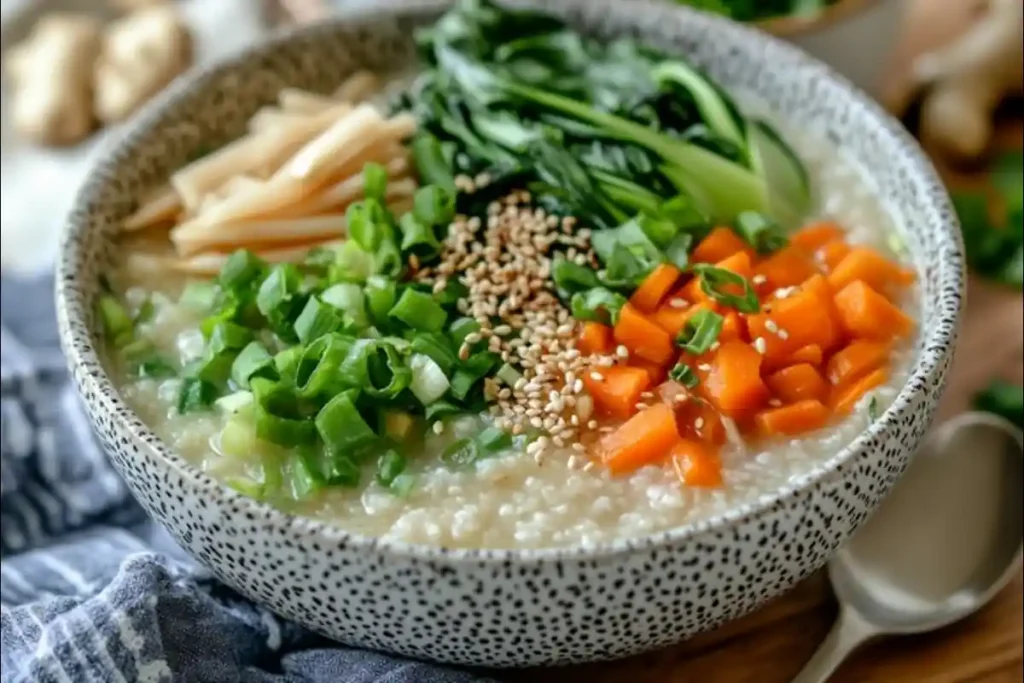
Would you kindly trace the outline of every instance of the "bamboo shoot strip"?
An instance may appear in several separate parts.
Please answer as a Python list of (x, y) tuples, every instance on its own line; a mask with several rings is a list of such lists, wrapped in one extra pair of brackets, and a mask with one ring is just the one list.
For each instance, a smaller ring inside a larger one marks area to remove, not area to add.
[(130, 216), (126, 219), (123, 225), (123, 230), (127, 232), (145, 229), (161, 223), (166, 223), (174, 220), (180, 213), (182, 209), (181, 199), (176, 191), (170, 185), (165, 185), (157, 190), (144, 200), (141, 206)]
[[(169, 268), (180, 273), (191, 275), (213, 276), (218, 274), (231, 255), (227, 253), (205, 253), (185, 259), (165, 259)], [(318, 246), (328, 247), (340, 245), (340, 241), (322, 242), (312, 241), (293, 245), (268, 249), (254, 252), (256, 256), (271, 264), (291, 262), (298, 262), (304, 259), (310, 250)]]
[(248, 135), (229, 144), (217, 151), (184, 167), (172, 175), (171, 184), (178, 192), (186, 208), (193, 211), (199, 204), (203, 195), (217, 188), (233, 175), (248, 173), (262, 175), (272, 172), (297, 149), (314, 137), (351, 109), (349, 104), (338, 104), (333, 109), (288, 123), (255, 135)]
[(337, 169), (372, 145), (381, 138), (385, 130), (384, 122), (378, 111), (370, 105), (363, 104), (358, 106), (348, 115), (336, 121), (319, 135), (308, 142), (275, 174), (274, 178), (288, 178), (300, 182), (307, 187), (315, 187), (326, 181)]
[(279, 107), (273, 106), (265, 106), (256, 112), (250, 119), (248, 123), (248, 129), (250, 134), (257, 134), (262, 133), (280, 126), (285, 126), (294, 125), (296, 122), (308, 119), (308, 115), (284, 112)]
[(373, 94), (380, 89), (380, 84), (377, 78), (372, 72), (362, 70), (354, 73), (336, 89), (332, 95), (333, 99), (341, 101), (361, 102), (367, 99)]
[(345, 213), (335, 213), (309, 217), (232, 223), (211, 229), (200, 235), (186, 236), (175, 235), (173, 240), (178, 252), (182, 256), (191, 256), (208, 250), (225, 251), (234, 250), (240, 248), (257, 249), (262, 245), (329, 239), (343, 237), (346, 233)]

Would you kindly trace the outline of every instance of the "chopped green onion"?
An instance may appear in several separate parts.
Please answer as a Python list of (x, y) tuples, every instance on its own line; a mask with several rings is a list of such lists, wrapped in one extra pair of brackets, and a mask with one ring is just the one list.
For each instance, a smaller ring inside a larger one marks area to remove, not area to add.
[(388, 178), (386, 169), (380, 164), (375, 162), (366, 162), (363, 167), (364, 191), (364, 196), (383, 204), (385, 200), (385, 196)]
[(206, 312), (213, 308), (216, 300), (217, 290), (214, 284), (207, 282), (189, 282), (185, 287), (179, 299), (179, 303), (197, 312)]
[(156, 379), (163, 378), (172, 377), (176, 375), (176, 369), (165, 359), (158, 355), (154, 355), (139, 362), (136, 368), (136, 373), (139, 378), (152, 378)]
[(868, 418), (873, 422), (878, 420), (879, 414), (879, 409), (878, 400), (876, 396), (872, 396), (867, 408)]
[(407, 464), (405, 457), (400, 454), (396, 449), (389, 449), (378, 458), (376, 479), (382, 486), (389, 487), (394, 481), (405, 469)]
[(411, 339), (411, 352), (425, 354), (438, 364), (445, 375), (450, 375), (458, 361), (456, 353), (451, 346), (447, 337), (442, 333), (418, 333)]
[(724, 317), (714, 311), (706, 310), (700, 310), (688, 319), (677, 337), (676, 343), (686, 351), (696, 356), (706, 353), (717, 340), (721, 332), (724, 321)]
[(358, 388), (365, 383), (367, 377), (364, 360), (361, 367), (342, 369), (350, 352), (358, 342), (348, 337), (332, 332), (319, 338), (304, 348), (297, 361), (294, 376), (294, 382), (299, 395), (306, 398), (332, 393), (343, 388)]
[(248, 387), (250, 379), (254, 376), (263, 376), (272, 378), (276, 373), (274, 366), (274, 361), (264, 346), (259, 341), (252, 341), (242, 349), (234, 359), (231, 367), (230, 376), (233, 382), (240, 387)]
[(513, 387), (522, 377), (522, 373), (512, 365), (508, 363), (504, 363), (494, 375), (508, 386)]
[(232, 418), (227, 421), (220, 433), (219, 438), (220, 451), (224, 454), (240, 458), (247, 458), (252, 456), (259, 446), (256, 436), (254, 424), (249, 416), (242, 418), (243, 413), (239, 412), (234, 414)]
[(147, 296), (136, 312), (133, 319), (133, 324), (137, 325), (145, 323), (151, 320), (155, 313), (155, 306), (152, 297)]
[(123, 305), (111, 294), (102, 294), (98, 301), (98, 310), (102, 323), (106, 339), (116, 347), (121, 347), (131, 341), (133, 332), (133, 324), (132, 319)]
[(469, 291), (467, 287), (456, 278), (451, 278), (446, 281), (444, 288), (439, 292), (434, 295), (435, 301), (443, 307), (452, 307), (456, 306), (459, 300), (464, 299), (469, 296)]
[(363, 249), (355, 241), (347, 241), (340, 246), (336, 253), (335, 262), (330, 270), (329, 276), (332, 281), (361, 283), (374, 273), (374, 259), (372, 255)]
[(292, 493), (295, 500), (303, 500), (323, 487), (325, 480), (320, 468), (320, 453), (316, 447), (300, 446), (291, 461), (291, 483)]
[(266, 263), (247, 250), (241, 249), (231, 254), (223, 266), (218, 278), (218, 282), (225, 291), (236, 292), (246, 288), (260, 278), (266, 267)]
[(417, 174), (423, 182), (443, 187), (449, 192), (454, 193), (456, 189), (450, 163), (446, 157), (444, 147), (437, 138), (430, 134), (422, 131), (414, 137), (410, 145)]
[(374, 275), (367, 279), (365, 291), (366, 306), (375, 324), (379, 326), (388, 322), (388, 315), (397, 298), (397, 286), (394, 281), (378, 275)]
[(447, 319), (447, 314), (441, 306), (428, 294), (407, 288), (389, 313), (390, 316), (417, 330), (432, 332), (441, 331)]
[(237, 391), (219, 398), (214, 402), (217, 408), (226, 414), (236, 414), (244, 408), (251, 405), (253, 401), (253, 396), (251, 392), (247, 391)]
[(343, 312), (343, 318), (346, 324), (352, 325), (358, 328), (364, 328), (370, 324), (367, 313), (364, 293), (361, 287), (353, 283), (339, 283), (325, 290), (319, 297), (322, 301), (331, 305)]
[(389, 488), (393, 495), (400, 498), (407, 496), (415, 485), (416, 479), (414, 475), (406, 473), (401, 473), (391, 483)]
[(225, 478), (224, 483), (231, 488), (241, 494), (256, 500), (264, 500), (264, 488), (262, 483), (247, 477), (237, 476)]
[(341, 454), (373, 441), (377, 436), (363, 418), (356, 407), (349, 392), (344, 392), (335, 396), (320, 410), (315, 419), (315, 426), (329, 453), (333, 456)]
[(583, 321), (595, 321), (607, 325), (615, 325), (618, 319), (619, 312), (626, 302), (625, 297), (608, 289), (601, 287), (597, 287), (584, 292), (574, 294), (570, 301), (570, 310), (575, 319)]
[(368, 197), (362, 201), (355, 202), (349, 205), (345, 218), (347, 230), (350, 240), (371, 255), (375, 252), (384, 238), (384, 226), (389, 223), (390, 218), (382, 204), (374, 199)]
[(422, 260), (429, 261), (440, 253), (441, 245), (433, 225), (420, 220), (410, 212), (401, 216), (398, 223), (402, 238), (400, 247), (403, 252), (413, 252)]
[(274, 328), (281, 328), (290, 324), (295, 311), (293, 300), (301, 285), (301, 277), (297, 268), (292, 264), (278, 264), (273, 267), (261, 284), (257, 293), (256, 304), (259, 311), (271, 323)]
[[(760, 312), (760, 307), (756, 293), (747, 279), (731, 271), (707, 264), (695, 264), (690, 268), (699, 278), (701, 289), (706, 295), (728, 307), (732, 307), (741, 312), (750, 314)], [(725, 290), (725, 287), (742, 287), (743, 294), (735, 294)]]
[(680, 232), (665, 248), (665, 255), (667, 260), (681, 270), (685, 269), (689, 263), (689, 254), (693, 241), (693, 237), (690, 233)]
[(294, 329), (300, 341), (304, 343), (308, 343), (328, 333), (338, 330), (343, 324), (337, 308), (329, 304), (324, 303), (314, 296), (309, 299), (294, 324)]
[(276, 354), (273, 359), (275, 368), (280, 377), (290, 382), (296, 382), (296, 379), (299, 366), (305, 351), (304, 347), (297, 345), (283, 350)]
[(465, 342), (467, 337), (471, 334), (480, 332), (481, 326), (479, 322), (472, 318), (467, 317), (463, 317), (455, 320), (451, 325), (449, 329), (449, 334), (456, 349), (460, 348)]
[(478, 442), (481, 449), (490, 453), (499, 452), (508, 449), (513, 445), (513, 440), (511, 435), (504, 430), (493, 426), (485, 429), (478, 437)]
[(474, 386), (496, 365), (502, 361), (499, 355), (488, 351), (482, 351), (473, 355), (458, 367), (450, 382), (450, 391), (452, 396), (460, 400), (465, 400)]
[(460, 438), (453, 442), (442, 451), (441, 458), (442, 462), (453, 467), (460, 467), (467, 466), (475, 462), (478, 457), (478, 448), (476, 443), (473, 439), (467, 438)]
[(211, 405), (216, 398), (217, 391), (214, 385), (199, 378), (191, 377), (183, 380), (179, 394), (177, 406), (177, 413), (182, 414), (204, 410)]
[(329, 473), (327, 478), (329, 484), (350, 487), (354, 487), (358, 485), (361, 478), (361, 470), (351, 457), (338, 453), (334, 453), (329, 457), (328, 464)]
[(695, 374), (689, 366), (683, 363), (678, 363), (669, 371), (669, 378), (683, 385), (689, 389), (693, 389), (699, 384), (699, 380)]
[(781, 249), (788, 244), (788, 240), (780, 225), (773, 220), (759, 213), (751, 211), (740, 212), (736, 219), (736, 230), (758, 253), (765, 254)]
[(252, 340), (252, 332), (246, 328), (231, 322), (221, 321), (212, 329), (207, 346), (207, 351), (211, 354), (217, 354), (227, 351), (236, 351), (246, 346)]
[(425, 412), (425, 417), (428, 422), (433, 422), (442, 418), (463, 413), (465, 409), (458, 405), (446, 400), (437, 400), (426, 407)]
[(374, 341), (366, 357), (368, 376), (368, 381), (362, 388), (364, 392), (371, 397), (385, 399), (394, 399), (404, 390), (409, 387), (412, 380), (412, 372), (403, 360), (401, 355), (394, 345), (384, 341)]
[(414, 353), (410, 358), (409, 365), (412, 375), (409, 388), (417, 399), (424, 405), (428, 407), (443, 396), (448, 391), (450, 384), (448, 378), (437, 363), (428, 355), (421, 353)]
[(256, 434), (259, 439), (287, 447), (292, 447), (312, 443), (317, 435), (313, 422), (299, 414), (298, 399), (294, 392), (282, 385), (267, 379), (258, 377), (250, 379), (250, 385), (254, 398), (254, 414)]
[(412, 214), (420, 221), (431, 226), (447, 226), (453, 219), (455, 215), (455, 198), (454, 194), (437, 185), (424, 185), (414, 192)]

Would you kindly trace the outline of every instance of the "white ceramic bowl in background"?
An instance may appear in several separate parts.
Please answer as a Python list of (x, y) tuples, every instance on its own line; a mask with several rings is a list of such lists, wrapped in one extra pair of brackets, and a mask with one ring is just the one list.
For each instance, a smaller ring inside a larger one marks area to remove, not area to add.
[(69, 220), (59, 258), (57, 288), (60, 335), (74, 379), (92, 421), (115, 466), (146, 509), (189, 551), (226, 583), (282, 615), (343, 642), (442, 661), (501, 666), (566, 663), (617, 657), (672, 643), (746, 613), (818, 569), (870, 514), (898, 478), (929, 426), (944, 383), (959, 325), (963, 283), (963, 252), (956, 220), (940, 180), (911, 137), (878, 107), (814, 59), (764, 34), (722, 19), (655, 2), (600, 0), (517, 0), (514, 5), (546, 8), (585, 32), (604, 37), (631, 35), (668, 52), (687, 56), (728, 88), (758, 97), (781, 116), (838, 144), (865, 170), (892, 212), (920, 276), (921, 332), (909, 379), (889, 409), (842, 451), (781, 488), (715, 518), (659, 533), (600, 545), (542, 550), (455, 550), (360, 536), (326, 523), (289, 515), (229, 490), (169, 449), (124, 403), (101, 361), (94, 308), (101, 274), (116, 258), (119, 227), (147, 188), (161, 182), (200, 148), (221, 144), (243, 132), (248, 117), (288, 85), (328, 92), (356, 68), (395, 69), (411, 62), (413, 29), (434, 20), (448, 4), (442, 0), (398, 0), (289, 33), (177, 83), (145, 112), (95, 169)]
[(885, 74), (900, 37), (906, 11), (906, 0), (841, 0), (819, 14), (806, 19), (787, 17), (767, 20), (756, 24), (759, 28), (796, 45), (831, 66), (873, 97), (879, 98), (885, 85)]

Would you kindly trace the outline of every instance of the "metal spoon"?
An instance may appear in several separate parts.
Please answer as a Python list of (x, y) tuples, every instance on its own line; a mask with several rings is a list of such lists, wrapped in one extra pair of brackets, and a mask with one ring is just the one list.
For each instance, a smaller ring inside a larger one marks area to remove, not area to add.
[(948, 421), (932, 433), (886, 501), (829, 564), (829, 577), (840, 607), (839, 616), (828, 636), (793, 683), (824, 683), (852, 652), (868, 641), (882, 636), (913, 634), (938, 629), (966, 617), (983, 607), (1019, 570), (1024, 546), (1024, 437), (1019, 429), (1002, 419), (982, 413), (968, 413)]

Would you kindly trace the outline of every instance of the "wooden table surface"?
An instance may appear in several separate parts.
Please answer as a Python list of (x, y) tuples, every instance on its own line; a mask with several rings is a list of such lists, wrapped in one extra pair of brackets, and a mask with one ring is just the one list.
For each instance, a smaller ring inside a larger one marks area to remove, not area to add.
[[(508, 680), (535, 683), (638, 683), (642, 681), (712, 683), (782, 683), (793, 678), (828, 632), (837, 610), (821, 572), (762, 609), (718, 630), (671, 648), (615, 662), (562, 669), (520, 672)], [(965, 621), (932, 634), (881, 641), (856, 653), (832, 679), (836, 683), (1019, 683), (1024, 677), (1024, 575), (1020, 575), (985, 609)], [(967, 409), (972, 395), (996, 375), (1018, 383), (1024, 382), (1024, 324), (1021, 293), (970, 279), (967, 317), (939, 420)], [(940, 43), (966, 24), (972, 0), (916, 0), (912, 23), (895, 63), (905, 68), (911, 56)], [(1022, 107), (1018, 106), (999, 125), (996, 148), (1007, 149), (1022, 147)], [(974, 186), (981, 182), (980, 174), (949, 169), (935, 160), (951, 188)], [(892, 99), (897, 100), (901, 94), (903, 74), (894, 67)]]

